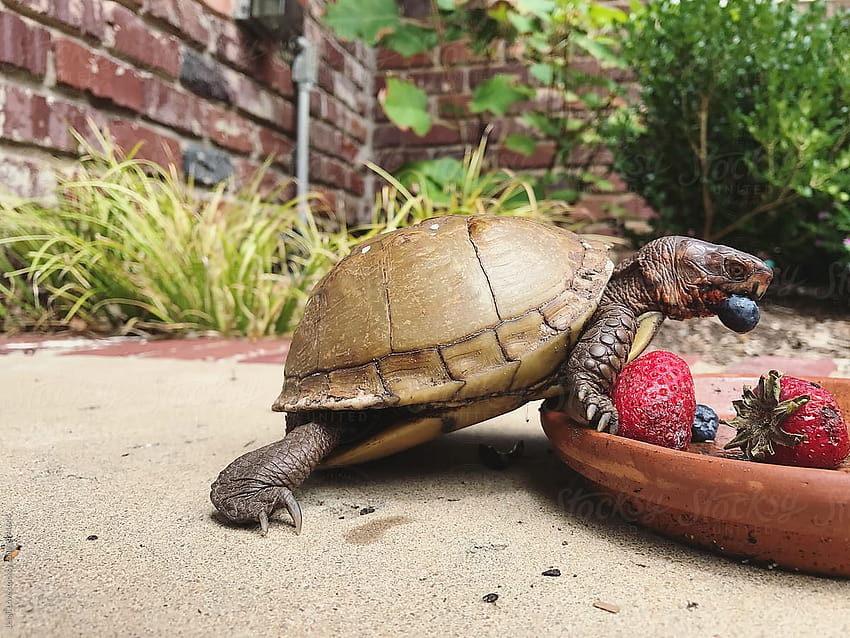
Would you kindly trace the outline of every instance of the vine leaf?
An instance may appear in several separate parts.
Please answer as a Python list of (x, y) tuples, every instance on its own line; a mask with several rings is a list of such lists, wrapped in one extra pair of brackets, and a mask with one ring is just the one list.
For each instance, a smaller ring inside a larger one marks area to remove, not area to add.
[(505, 137), (503, 144), (507, 149), (529, 156), (533, 154), (537, 146), (537, 141), (531, 136), (519, 134), (510, 134)]
[(375, 45), (382, 35), (394, 32), (401, 24), (398, 8), (395, 0), (339, 0), (326, 8), (325, 23), (332, 28), (339, 37), (349, 40), (362, 39), (371, 45)]
[(436, 48), (438, 44), (437, 34), (434, 30), (413, 25), (400, 25), (393, 32), (389, 33), (380, 39), (380, 45), (396, 52), (405, 57), (409, 57)]
[(387, 86), (379, 93), (378, 98), (388, 118), (402, 130), (412, 129), (418, 136), (424, 136), (431, 128), (431, 117), (428, 111), (428, 101), (426, 93), (411, 82), (390, 77), (387, 81)]
[(504, 116), (512, 105), (529, 97), (533, 94), (533, 90), (526, 86), (514, 86), (515, 77), (507, 74), (498, 74), (493, 77), (480, 83), (473, 92), (473, 98), (470, 104), (470, 111), (474, 113), (489, 111), (499, 116)]

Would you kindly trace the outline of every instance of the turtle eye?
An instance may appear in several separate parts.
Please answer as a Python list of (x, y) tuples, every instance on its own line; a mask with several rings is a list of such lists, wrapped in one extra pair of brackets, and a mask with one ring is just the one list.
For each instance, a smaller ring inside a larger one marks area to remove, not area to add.
[(740, 280), (746, 278), (747, 274), (747, 269), (745, 265), (739, 261), (732, 259), (727, 259), (725, 265), (726, 272), (729, 277), (733, 279)]

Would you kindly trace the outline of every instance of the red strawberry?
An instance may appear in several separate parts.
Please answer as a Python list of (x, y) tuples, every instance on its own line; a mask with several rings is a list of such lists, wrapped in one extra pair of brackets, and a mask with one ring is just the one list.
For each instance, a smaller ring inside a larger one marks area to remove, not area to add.
[(745, 386), (742, 400), (733, 401), (737, 416), (727, 424), (737, 429), (737, 435), (726, 445), (726, 449), (740, 447), (748, 458), (777, 464), (834, 469), (850, 454), (850, 440), (846, 424), (835, 399), (828, 391), (811, 381), (787, 376), (773, 370), (761, 377), (755, 390)]
[(619, 414), (618, 435), (674, 449), (685, 450), (690, 442), (696, 407), (693, 378), (686, 362), (674, 353), (663, 351), (654, 351), (643, 355), (625, 366), (618, 376), (612, 390), (612, 398)]

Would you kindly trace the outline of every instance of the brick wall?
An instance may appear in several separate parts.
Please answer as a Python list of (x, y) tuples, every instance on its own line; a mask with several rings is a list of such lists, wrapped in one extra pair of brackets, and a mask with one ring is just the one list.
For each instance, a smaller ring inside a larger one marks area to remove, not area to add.
[[(50, 193), (55, 183), (51, 172), (70, 169), (79, 150), (68, 129), (86, 132), (89, 118), (99, 127), (107, 126), (118, 145), (127, 151), (141, 142), (139, 156), (191, 172), (199, 183), (211, 183), (232, 175), (241, 182), (269, 156), (275, 157), (270, 179), (285, 180), (292, 176), (296, 116), (295, 93), (289, 64), (271, 47), (259, 45), (229, 18), (233, 0), (0, 0), (0, 185), (22, 195)], [(312, 15), (305, 16), (304, 34), (317, 45), (321, 58), (318, 86), (311, 96), (311, 187), (324, 193), (332, 207), (354, 218), (369, 199), (362, 161), (368, 158), (372, 106), (373, 53), (358, 46), (342, 46), (326, 36)]]
[[(376, 162), (391, 171), (406, 161), (428, 159), (445, 155), (461, 157), (466, 150), (477, 145), (489, 126), (488, 157), (494, 165), (533, 174), (553, 168), (555, 160), (555, 143), (550, 140), (540, 140), (534, 153), (527, 156), (506, 148), (502, 142), (510, 134), (535, 134), (519, 119), (523, 113), (532, 110), (557, 114), (570, 110), (573, 117), (581, 117), (582, 103), (565, 103), (560, 92), (541, 88), (533, 100), (516, 104), (504, 118), (489, 114), (471, 114), (466, 107), (471, 100), (474, 88), (484, 80), (498, 73), (515, 74), (528, 82), (526, 70), (512, 60), (509, 49), (503, 44), (491, 59), (475, 57), (463, 43), (455, 42), (439, 50), (405, 58), (391, 51), (379, 51), (377, 59), (379, 87), (383, 86), (387, 77), (394, 76), (412, 81), (429, 95), (429, 110), (435, 125), (423, 138), (410, 131), (400, 131), (389, 122), (378, 106), (373, 140)], [(614, 186), (614, 192), (590, 191), (582, 194), (574, 212), (576, 218), (600, 223), (615, 205), (639, 219), (654, 214), (641, 198), (627, 192), (625, 183), (610, 171), (611, 155), (606, 148), (580, 148), (568, 160), (568, 168), (576, 173), (591, 171), (609, 180)], [(574, 67), (589, 73), (603, 73), (596, 61), (589, 57), (575, 60)]]

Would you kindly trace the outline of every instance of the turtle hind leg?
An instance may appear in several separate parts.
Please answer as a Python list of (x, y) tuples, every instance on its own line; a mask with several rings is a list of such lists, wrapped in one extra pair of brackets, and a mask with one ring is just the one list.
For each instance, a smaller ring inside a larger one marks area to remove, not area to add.
[(310, 474), (315, 468), (338, 444), (342, 436), (342, 429), (323, 423), (318, 419), (313, 419), (291, 429), (283, 439), (242, 455), (225, 468), (211, 486), (210, 499), (218, 511), (229, 520), (235, 522), (258, 522), (264, 534), (268, 528), (268, 519), (277, 509), (286, 508), (292, 518), (297, 533), (301, 533), (301, 511), (293, 492)]

